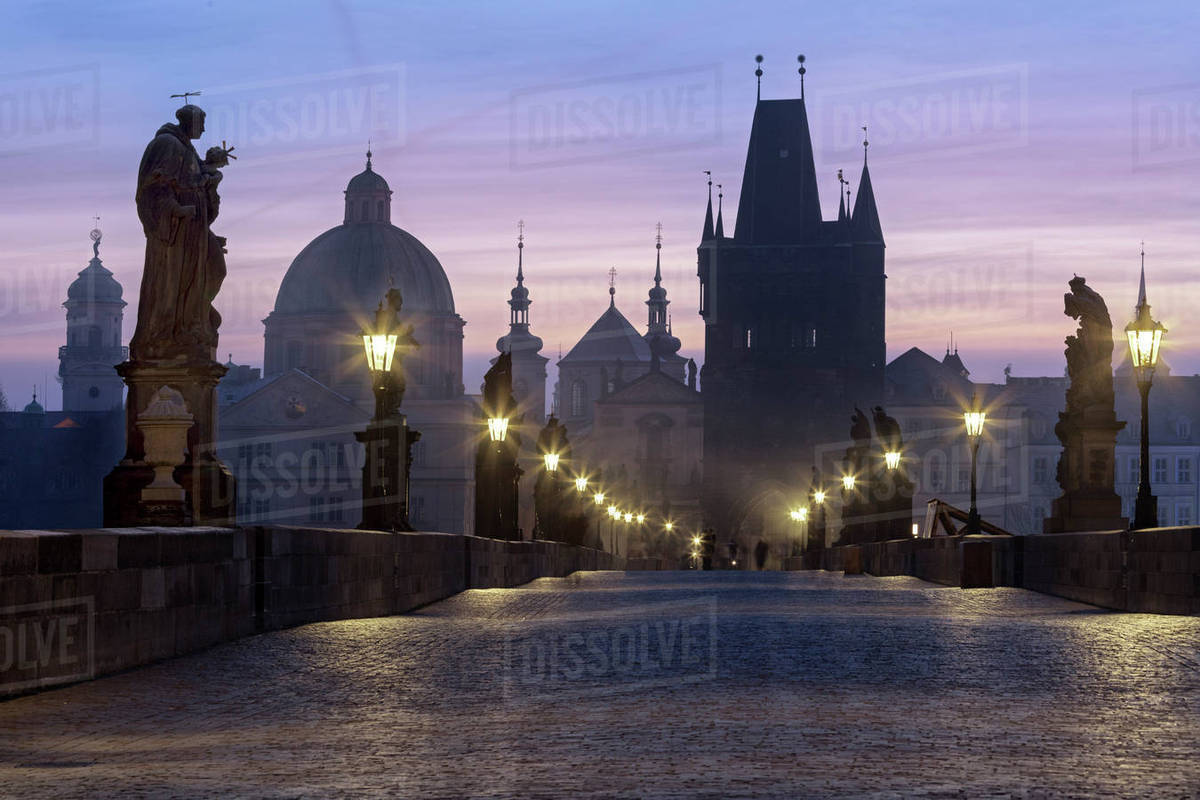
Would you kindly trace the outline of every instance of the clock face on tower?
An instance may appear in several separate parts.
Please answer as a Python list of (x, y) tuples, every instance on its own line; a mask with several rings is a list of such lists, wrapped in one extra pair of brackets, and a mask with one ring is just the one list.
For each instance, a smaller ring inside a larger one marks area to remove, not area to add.
[(88, 396), (93, 399), (98, 398), (100, 394), (100, 389), (96, 386), (91, 386), (88, 391)]

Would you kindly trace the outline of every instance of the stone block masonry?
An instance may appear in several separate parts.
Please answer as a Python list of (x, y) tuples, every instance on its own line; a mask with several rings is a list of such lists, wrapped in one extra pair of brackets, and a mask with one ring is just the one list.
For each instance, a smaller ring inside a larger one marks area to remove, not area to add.
[(284, 527), (214, 528), (196, 527), (0, 532), (0, 697), (86, 679), (191, 652), (254, 633), (319, 621), (391, 615), (405, 612), (472, 588), (508, 588), (542, 577), (561, 577), (577, 570), (623, 569), (624, 560), (610, 554), (553, 542), (508, 542), (437, 533), (400, 533)]
[[(819, 568), (884, 576), (907, 575), (938, 583), (969, 588), (1014, 586), (1108, 608), (1133, 612), (1200, 615), (1200, 526), (1130, 531), (1048, 534), (1023, 536), (939, 537), (928, 539), (907, 539), (831, 548), (823, 552)], [(790, 562), (789, 570), (817, 566)]]

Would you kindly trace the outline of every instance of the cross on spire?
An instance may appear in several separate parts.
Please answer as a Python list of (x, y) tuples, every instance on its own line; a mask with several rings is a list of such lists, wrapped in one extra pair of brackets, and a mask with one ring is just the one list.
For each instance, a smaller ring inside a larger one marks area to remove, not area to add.
[(615, 267), (612, 267), (608, 272), (609, 282), (610, 307), (615, 305), (615, 280), (617, 275), (617, 271)]
[(802, 54), (797, 56), (797, 60), (800, 65), (798, 69), (798, 72), (800, 76), (801, 86), (801, 100), (804, 100), (804, 77), (806, 73), (806, 67), (803, 65), (807, 58)]
[(372, 156), (371, 141), (369, 138), (368, 143), (368, 147), (366, 153), (367, 160), (366, 163), (366, 170), (372, 170)]
[(867, 126), (865, 125), (861, 127), (864, 137), (862, 144), (864, 151), (864, 167), (867, 162), (867, 150), (869, 146), (869, 142), (867, 138)]
[(757, 83), (756, 96), (756, 100), (761, 100), (761, 79), (763, 72), (761, 65), (764, 59), (762, 55), (759, 54), (755, 56), (755, 61), (757, 65), (755, 72)]

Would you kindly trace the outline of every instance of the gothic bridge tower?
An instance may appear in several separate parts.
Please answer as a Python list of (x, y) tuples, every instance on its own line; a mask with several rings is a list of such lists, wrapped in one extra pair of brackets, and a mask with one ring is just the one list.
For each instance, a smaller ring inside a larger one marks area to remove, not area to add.
[(844, 205), (837, 220), (824, 221), (802, 85), (800, 99), (758, 99), (752, 124), (733, 236), (725, 236), (721, 192), (714, 227), (711, 187), (698, 255), (700, 313), (705, 323), (705, 361), (702, 373), (704, 409), (704, 490), (706, 523), (716, 529), (718, 538), (751, 528), (787, 511), (768, 507), (797, 501), (807, 487), (812, 464), (824, 467), (827, 475), (842, 453), (853, 407), (869, 408), (883, 397), (885, 297), (884, 244), (864, 149), (864, 162), (852, 214)]

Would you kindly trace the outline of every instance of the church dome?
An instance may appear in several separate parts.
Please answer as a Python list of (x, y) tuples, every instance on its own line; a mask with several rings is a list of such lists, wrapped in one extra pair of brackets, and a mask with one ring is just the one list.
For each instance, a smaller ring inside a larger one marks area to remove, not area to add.
[(388, 223), (342, 224), (320, 235), (302, 250), (289, 267), (277, 294), (274, 313), (280, 315), (331, 312), (360, 312), (364, 314), (374, 310), (388, 289), (394, 286), (401, 291), (406, 312), (454, 314), (455, 310), (450, 283), (439, 261), (425, 245), (409, 233)]
[(38, 404), (36, 393), (34, 393), (32, 401), (23, 408), (23, 414), (44, 415), (45, 413), (44, 407), (39, 402)]
[(451, 285), (443, 268), (431, 251), (414, 236), (390, 223), (390, 190), (385, 179), (373, 171), (369, 155), (366, 169), (351, 179), (345, 192), (346, 210), (344, 222), (317, 237), (296, 256), (281, 283), (274, 309), (276, 315), (323, 313), (367, 313), (375, 308), (388, 289), (394, 286), (402, 292), (405, 311), (432, 314), (455, 314)]
[(67, 292), (67, 306), (83, 302), (118, 303), (123, 306), (123, 288), (110, 271), (103, 266), (98, 254), (102, 235), (100, 229), (93, 229), (90, 234), (93, 244), (93, 257), (85, 268), (78, 273), (77, 277), (69, 286)]

